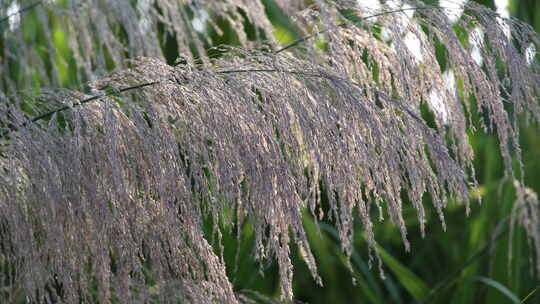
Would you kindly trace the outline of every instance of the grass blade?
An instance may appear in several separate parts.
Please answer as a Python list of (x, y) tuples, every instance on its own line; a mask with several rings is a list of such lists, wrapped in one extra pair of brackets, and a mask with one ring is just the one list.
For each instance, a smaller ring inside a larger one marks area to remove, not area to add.
[(492, 279), (485, 277), (476, 277), (475, 279), (485, 284), (498, 290), (514, 303), (515, 303), (519, 304), (520, 302), (519, 298), (505, 286), (498, 282)]
[(411, 296), (417, 300), (422, 300), (428, 295), (429, 291), (427, 284), (414, 273), (392, 256), (380, 246), (377, 246), (376, 248), (380, 256), (384, 262), (396, 276), (400, 282), (411, 295)]

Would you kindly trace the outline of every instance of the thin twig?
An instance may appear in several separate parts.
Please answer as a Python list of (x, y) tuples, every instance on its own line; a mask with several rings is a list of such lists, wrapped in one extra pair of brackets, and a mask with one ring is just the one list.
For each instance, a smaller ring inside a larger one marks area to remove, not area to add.
[(11, 14), (1, 19), (0, 20), (0, 24), (7, 21), (12, 17), (18, 14), (21, 14), (43, 3), (43, 1), (39, 1), (32, 3), (24, 7), (18, 11)]

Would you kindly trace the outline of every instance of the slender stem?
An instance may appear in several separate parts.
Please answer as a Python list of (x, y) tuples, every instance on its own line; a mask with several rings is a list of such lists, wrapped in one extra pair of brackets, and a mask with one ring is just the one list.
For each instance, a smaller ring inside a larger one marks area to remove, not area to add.
[[(362, 90), (366, 90), (361, 85), (355, 82), (345, 78), (337, 76), (333, 76), (317, 74), (309, 73), (298, 71), (281, 70), (273, 69), (246, 69), (242, 70), (233, 70), (219, 71), (215, 74), (228, 74), (237, 73), (260, 72), (281, 72), (296, 75), (300, 75), (304, 76), (320, 78), (335, 79), (348, 82), (348, 83), (361, 89)], [(423, 122), (423, 120), (410, 110), (404, 107), (399, 103), (382, 92), (376, 91), (377, 98), (381, 98), (397, 106), (402, 110), (406, 112), (413, 118), (419, 122)]]
[(43, 1), (37, 1), (35, 2), (30, 4), (24, 7), (18, 11), (6, 16), (1, 19), (0, 20), (0, 24), (7, 21), (12, 17), (18, 14), (21, 14), (43, 3)]
[[(113, 95), (117, 95), (123, 92), (129, 91), (154, 85), (162, 82), (164, 80), (157, 80), (159, 81), (148, 82), (119, 89), (115, 91), (109, 92), (103, 94), (92, 96), (86, 99), (80, 101), (70, 106), (64, 106), (41, 114), (17, 126), (9, 126), (9, 129), (4, 131), (0, 134), (0, 138), (4, 137), (12, 132), (16, 131), (40, 120), (42, 120), (52, 115), (69, 109), (75, 107), (80, 106), (93, 101), (99, 100), (105, 97)], [(235, 70), (216, 71), (215, 74), (261, 73), (277, 73), (279, 72), (288, 74), (319, 78), (335, 79), (347, 82), (363, 90), (366, 90), (355, 82), (348, 79), (337, 76), (324, 75), (291, 70), (265, 69), (239, 69)], [(411, 117), (420, 122), (423, 120), (420, 118), (410, 110), (404, 107), (396, 101), (387, 96), (383, 92), (376, 91), (377, 96), (384, 99), (400, 108), (402, 110), (408, 113)]]
[(245, 73), (258, 73), (256, 72), (265, 73), (269, 73), (280, 72), (288, 74), (305, 76), (314, 77), (327, 78), (323, 75), (318, 74), (314, 74), (298, 71), (282, 70), (274, 69), (241, 69), (237, 70), (234, 70), (218, 71), (214, 73), (219, 74), (224, 74)]
[(540, 286), (538, 286), (530, 292), (527, 296), (520, 301), (520, 304), (522, 304), (526, 302), (534, 293), (540, 289)]
[(155, 81), (153, 82), (149, 82), (136, 85), (128, 87), (122, 88), (116, 91), (108, 92), (104, 94), (92, 96), (77, 103), (73, 104), (73, 106), (66, 106), (44, 113), (38, 116), (31, 119), (31, 122), (35, 122), (39, 120), (43, 119), (54, 114), (68, 109), (74, 107), (78, 106), (97, 100), (101, 99), (101, 98), (113, 95), (117, 95), (123, 92), (133, 90), (144, 87), (153, 85), (158, 83), (160, 81)]
[[(398, 13), (412, 10), (416, 11), (418, 10), (441, 9), (453, 9), (449, 8), (437, 6), (430, 6), (428, 7), (415, 7), (405, 8), (387, 11), (382, 12), (360, 18), (362, 22), (363, 21), (374, 18), (395, 13)], [(294, 47), (300, 44), (321, 34), (327, 33), (332, 29), (325, 29), (298, 39), (278, 50), (273, 53), (278, 54), (284, 51)], [(348, 24), (346, 21), (342, 23), (338, 24), (338, 26), (344, 26)]]
[(69, 109), (75, 107), (83, 105), (90, 102), (99, 100), (105, 97), (113, 95), (117, 95), (123, 92), (129, 91), (145, 87), (155, 85), (161, 81), (155, 81), (153, 82), (148, 82), (132, 86), (122, 88), (118, 90), (109, 92), (103, 94), (92, 96), (75, 103), (71, 106), (64, 106), (50, 111), (39, 115), (33, 118), (28, 121), (23, 123), (17, 127), (13, 126), (9, 126), (9, 130), (3, 131), (0, 137), (4, 137), (13, 131), (16, 131), (27, 126), (28, 124), (33, 123), (46, 118), (52, 115)]

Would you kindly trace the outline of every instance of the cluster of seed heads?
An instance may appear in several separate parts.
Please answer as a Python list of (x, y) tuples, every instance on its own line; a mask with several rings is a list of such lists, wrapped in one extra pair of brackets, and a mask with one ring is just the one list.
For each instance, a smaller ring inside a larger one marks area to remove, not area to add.
[[(524, 186), (523, 167), (513, 168), (514, 161), (521, 165), (518, 118), (538, 125), (540, 76), (535, 48), (540, 46), (540, 36), (524, 23), (503, 19), (489, 9), (470, 3), (453, 10), (391, 0), (370, 11), (352, 1), (274, 1), (289, 17), (297, 41), (283, 46), (274, 37), (274, 29), (261, 0), (140, 0), (69, 1), (63, 6), (55, 1), (0, 0), (0, 16), (18, 16), (1, 19), (0, 47), (0, 297), (46, 303), (184, 301), (195, 303), (237, 303), (239, 299), (227, 274), (221, 251), (214, 249), (203, 227), (210, 222), (219, 245), (222, 227), (252, 226), (255, 239), (254, 260), (277, 260), (281, 294), (291, 300), (293, 273), (290, 248), (297, 245), (316, 282), (322, 283), (302, 222), (303, 215), (335, 223), (345, 256), (351, 257), (355, 220), (365, 233), (371, 259), (377, 261), (375, 221), (391, 220), (399, 230), (406, 250), (410, 248), (402, 209), (412, 203), (424, 234), (427, 208), (434, 208), (444, 225), (444, 209), (450, 200), (465, 204), (469, 213), (470, 194), (477, 186), (467, 131), (478, 130), (497, 134), (505, 166), (505, 178), (516, 182), (517, 198), (511, 222), (525, 227), (536, 253), (540, 254), (538, 197)], [(210, 47), (222, 33), (225, 22), (237, 38), (238, 47)], [(26, 17), (32, 15), (44, 42), (38, 49), (24, 31)], [(71, 60), (57, 59), (66, 53), (55, 44), (53, 29), (63, 29)], [(65, 85), (65, 70), (83, 86)], [(182, 58), (170, 66), (170, 44)], [(9, 7), (27, 8), (14, 14)]]

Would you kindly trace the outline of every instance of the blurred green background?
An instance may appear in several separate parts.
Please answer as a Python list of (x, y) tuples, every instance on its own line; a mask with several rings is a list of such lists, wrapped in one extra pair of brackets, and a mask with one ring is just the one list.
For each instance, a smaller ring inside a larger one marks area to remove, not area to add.
[[(473, 200), (471, 213), (467, 218), (464, 206), (458, 202), (452, 203), (446, 210), (447, 231), (443, 231), (435, 210), (426, 208), (430, 212), (426, 238), (422, 238), (416, 212), (412, 206), (405, 207), (404, 212), (412, 248), (410, 252), (406, 252), (402, 244), (399, 231), (388, 222), (378, 223), (374, 229), (380, 246), (379, 253), (383, 260), (385, 279), (381, 279), (376, 260), (370, 270), (367, 248), (360, 229), (355, 234), (355, 249), (352, 256), (352, 274), (337, 238), (337, 232), (332, 223), (320, 222), (318, 228), (309, 214), (305, 216), (305, 225), (324, 285), (317, 286), (296, 248), (293, 257), (295, 267), (294, 286), (297, 302), (313, 303), (540, 303), (540, 282), (533, 270), (532, 253), (521, 228), (511, 231), (507, 220), (512, 208), (515, 195), (512, 185), (503, 182), (502, 162), (496, 135), (478, 133), (470, 136), (476, 155), (475, 166), (483, 199), (481, 204)], [(250, 225), (244, 225), (241, 245), (237, 248), (237, 239), (230, 227), (224, 227), (224, 256), (230, 278), (238, 292), (260, 303), (279, 303), (278, 269), (274, 262), (258, 265), (252, 258), (254, 240)], [(538, 126), (522, 127), (521, 140), (527, 186), (540, 193), (540, 137)], [(54, 42), (58, 51), (59, 83), (65, 87), (80, 87), (83, 81), (73, 72), (74, 62), (62, 28), (52, 20), (51, 26)], [(540, 0), (508, 0), (510, 14), (532, 25), (540, 33)], [(264, 0), (267, 10), (276, 28), (276, 37), (284, 42), (291, 41), (296, 36), (285, 15), (272, 0)], [(43, 33), (32, 21), (34, 17), (30, 11), (23, 16), (24, 39), (33, 40), (38, 50), (45, 42), (40, 37)], [(237, 40), (233, 32), (227, 29), (228, 25), (224, 22), (219, 24), (224, 30), (223, 35), (212, 34), (214, 43), (236, 44)], [(176, 57), (174, 46), (166, 46), (171, 64)], [(37, 75), (30, 86), (39, 87), (46, 83)], [(494, 9), (498, 0), (477, 1)], [(114, 62), (110, 62), (110, 69), (114, 68)], [(0, 41), (0, 50), (5, 46)], [(510, 251), (513, 258), (509, 259)]]

